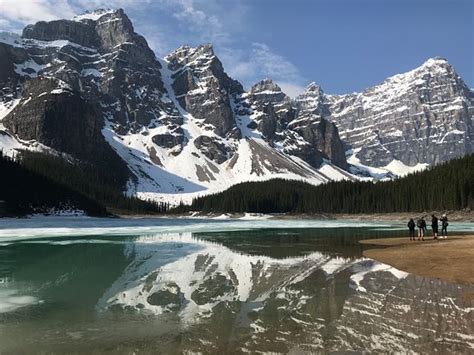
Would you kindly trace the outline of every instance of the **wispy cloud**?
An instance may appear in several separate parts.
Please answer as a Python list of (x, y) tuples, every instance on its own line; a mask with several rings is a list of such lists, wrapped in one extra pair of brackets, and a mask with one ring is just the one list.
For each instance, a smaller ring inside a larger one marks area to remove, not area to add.
[[(72, 17), (77, 14), (89, 9), (94, 9), (100, 7), (109, 7), (113, 8), (136, 4), (136, 1), (130, 0), (41, 0), (0, 0), (0, 25), (19, 23), (23, 25), (40, 21), (47, 21), (59, 19), (67, 19)], [(149, 3), (149, 0), (141, 0), (142, 2)]]
[(250, 86), (262, 79), (269, 78), (276, 82), (288, 96), (294, 97), (304, 91), (304, 80), (300, 72), (296, 66), (283, 56), (277, 53), (265, 43), (256, 42), (251, 44), (250, 50), (234, 50), (231, 48), (223, 48), (221, 55), (224, 63), (228, 64), (226, 67), (229, 74), (243, 82), (246, 87)]
[(5, 21), (23, 22), (27, 23), (42, 20), (52, 20), (65, 17), (67, 18), (74, 15), (74, 10), (68, 0), (60, 0), (52, 2), (45, 0), (29, 0), (25, 1), (11, 0), (2, 0), (0, 3), (0, 17)]
[(42, 20), (48, 21), (63, 18), (69, 18), (75, 14), (74, 10), (70, 3), (66, 0), (60, 0), (52, 2), (45, 0), (0, 0), (0, 24), (4, 30), (19, 31), (24, 24), (33, 23)]

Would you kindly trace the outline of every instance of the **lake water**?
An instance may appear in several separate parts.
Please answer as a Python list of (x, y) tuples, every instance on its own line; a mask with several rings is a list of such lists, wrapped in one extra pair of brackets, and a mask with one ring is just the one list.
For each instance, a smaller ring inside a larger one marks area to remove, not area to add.
[[(469, 353), (474, 351), (474, 309), (465, 294), (474, 292), (474, 288), (408, 274), (362, 256), (363, 248), (357, 241), (365, 238), (406, 235), (404, 226), (369, 222), (260, 220), (237, 221), (165, 219), (142, 220), (76, 218), (0, 219), (0, 353), (84, 353), (99, 352), (122, 353), (208, 353), (223, 354), (246, 353), (314, 353), (341, 350), (359, 352), (363, 351)], [(451, 229), (473, 233), (474, 224), (452, 224)]]

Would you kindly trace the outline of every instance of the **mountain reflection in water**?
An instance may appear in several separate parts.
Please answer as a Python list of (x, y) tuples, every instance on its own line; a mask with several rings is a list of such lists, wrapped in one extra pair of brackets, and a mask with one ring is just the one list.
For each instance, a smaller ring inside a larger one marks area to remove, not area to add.
[(365, 228), (339, 228), (335, 229), (268, 229), (245, 231), (164, 234), (116, 237), (86, 237), (28, 240), (0, 247), (0, 272), (4, 282), (0, 286), (0, 309), (8, 310), (0, 314), (0, 351), (31, 352), (43, 351), (60, 353), (73, 349), (78, 352), (101, 351), (123, 352), (144, 351), (167, 353), (198, 352), (208, 353), (275, 352), (279, 353), (348, 350), (356, 351), (425, 352), (435, 351), (469, 353), (474, 348), (473, 325), (473, 308), (466, 296), (473, 288), (404, 273), (386, 265), (362, 257), (362, 247), (357, 240), (369, 236), (383, 236), (383, 232)]

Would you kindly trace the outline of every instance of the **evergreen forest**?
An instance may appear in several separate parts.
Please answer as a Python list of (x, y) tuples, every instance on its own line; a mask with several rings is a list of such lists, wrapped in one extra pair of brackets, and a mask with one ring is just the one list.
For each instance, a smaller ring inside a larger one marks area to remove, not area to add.
[(0, 150), (0, 169), (1, 173), (0, 190), (0, 214), (14, 216), (35, 213), (46, 213), (52, 210), (67, 210), (76, 209), (85, 211), (90, 216), (105, 216), (115, 214), (148, 214), (163, 213), (168, 208), (167, 204), (144, 201), (137, 198), (124, 195), (123, 191), (105, 171), (101, 171), (89, 164), (83, 162), (67, 160), (63, 157), (38, 152), (22, 151), (13, 159), (3, 155)]
[(236, 185), (223, 192), (194, 199), (191, 206), (179, 206), (178, 211), (190, 210), (208, 213), (221, 213), (225, 212), (234, 213), (242, 212), (263, 213), (382, 213), (399, 212), (420, 212), (430, 210), (453, 210), (472, 209), (474, 205), (474, 155), (469, 155), (462, 158), (452, 160), (423, 171), (411, 174), (394, 180), (373, 182), (351, 181), (331, 182), (317, 186), (303, 182), (278, 179), (261, 182), (249, 182)]

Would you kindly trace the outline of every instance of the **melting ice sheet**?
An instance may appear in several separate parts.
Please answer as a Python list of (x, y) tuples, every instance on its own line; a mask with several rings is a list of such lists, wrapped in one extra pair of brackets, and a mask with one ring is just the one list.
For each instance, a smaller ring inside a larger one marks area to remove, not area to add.
[(333, 220), (298, 220), (258, 219), (252, 220), (246, 219), (242, 220), (200, 219), (171, 219), (167, 218), (145, 219), (110, 219), (83, 217), (35, 217), (26, 219), (2, 219), (0, 226), (0, 242), (12, 241), (16, 240), (47, 237), (70, 236), (117, 235), (117, 236), (142, 234), (198, 232), (219, 232), (243, 230), (268, 229), (295, 229), (318, 228), (358, 228), (367, 227), (390, 228), (400, 228), (400, 226), (394, 225), (388, 223)]
[(0, 284), (0, 313), (4, 313), (11, 312), (23, 307), (36, 304), (39, 302), (37, 298), (30, 296), (22, 294), (21, 291), (13, 289), (3, 289)]

